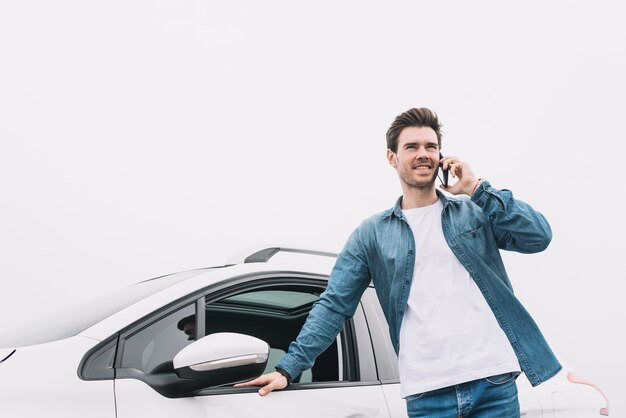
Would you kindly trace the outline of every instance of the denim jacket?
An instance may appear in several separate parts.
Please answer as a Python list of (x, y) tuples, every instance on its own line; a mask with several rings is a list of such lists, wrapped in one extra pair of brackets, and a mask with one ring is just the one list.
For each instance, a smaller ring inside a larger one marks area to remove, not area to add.
[[(555, 375), (562, 368), (534, 320), (515, 296), (498, 249), (529, 253), (540, 252), (547, 247), (551, 239), (551, 229), (545, 218), (527, 204), (514, 198), (510, 191), (494, 189), (488, 181), (483, 181), (472, 196), (450, 196), (437, 191), (443, 205), (442, 226), (445, 239), (453, 252), (475, 281), (508, 339), (528, 380), (535, 386)], [(329, 346), (341, 329), (345, 320), (353, 315), (363, 292), (372, 280), (389, 327), (390, 336), (396, 353), (398, 353), (400, 329), (409, 294), (415, 260), (415, 246), (412, 232), (402, 212), (400, 198), (393, 208), (367, 219), (352, 233), (340, 254), (331, 273), (326, 290), (314, 305), (299, 335), (276, 366), (294, 378), (312, 366), (316, 357)]]

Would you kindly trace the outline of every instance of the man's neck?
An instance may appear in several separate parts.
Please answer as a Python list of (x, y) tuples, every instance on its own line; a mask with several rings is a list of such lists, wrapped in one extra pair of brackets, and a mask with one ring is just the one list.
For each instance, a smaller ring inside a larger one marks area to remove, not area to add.
[(428, 206), (436, 203), (439, 198), (433, 185), (432, 187), (426, 187), (422, 188), (414, 187), (408, 187), (403, 189), (403, 197), (401, 207), (404, 210)]

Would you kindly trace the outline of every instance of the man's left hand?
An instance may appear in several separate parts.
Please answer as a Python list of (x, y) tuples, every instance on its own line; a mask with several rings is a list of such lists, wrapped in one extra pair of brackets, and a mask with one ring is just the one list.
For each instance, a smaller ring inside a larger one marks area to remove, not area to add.
[(443, 164), (442, 170), (449, 169), (449, 173), (453, 178), (455, 177), (459, 180), (453, 184), (449, 184), (447, 188), (441, 185), (441, 188), (455, 195), (464, 194), (471, 196), (475, 186), (479, 180), (470, 167), (466, 162), (460, 161), (457, 157), (451, 156), (446, 156), (441, 161)]

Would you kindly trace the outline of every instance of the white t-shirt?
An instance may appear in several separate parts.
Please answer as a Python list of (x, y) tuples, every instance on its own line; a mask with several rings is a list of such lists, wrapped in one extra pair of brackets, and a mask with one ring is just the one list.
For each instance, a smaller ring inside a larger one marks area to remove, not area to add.
[(433, 205), (403, 211), (415, 238), (415, 265), (408, 303), (400, 330), (399, 369), (402, 397), (425, 392), (503, 373), (520, 371), (520, 367), (513, 349), (482, 294), (468, 272), (458, 260), (448, 245), (443, 234), (441, 221), (442, 203), (438, 201)]

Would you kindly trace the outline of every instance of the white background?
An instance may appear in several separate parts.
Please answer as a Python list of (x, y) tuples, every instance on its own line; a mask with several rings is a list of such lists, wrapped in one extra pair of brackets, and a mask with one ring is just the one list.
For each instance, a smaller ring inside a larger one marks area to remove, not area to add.
[(557, 352), (572, 369), (603, 387), (613, 402), (613, 416), (623, 416), (624, 339), (624, 194), (623, 187), (626, 51), (625, 8), (619, 1), (409, 1), (405, 2), (341, 1), (296, 2), (292, 1), (41, 1), (0, 2), (0, 330), (87, 297), (166, 273), (223, 263), (232, 254), (254, 245), (268, 243), (294, 244), (339, 251), (348, 235), (365, 217), (391, 206), (400, 193), (397, 177), (385, 160), (385, 131), (395, 116), (411, 107), (426, 106), (436, 111), (444, 123), (444, 154), (459, 156), (496, 187), (507, 188), (545, 214), (552, 223), (554, 238), (549, 250), (537, 255), (505, 254), (513, 286)]

